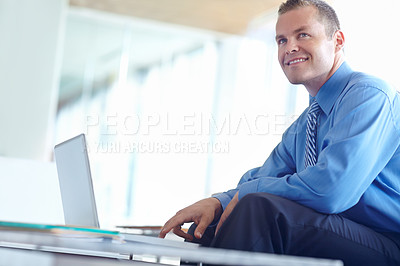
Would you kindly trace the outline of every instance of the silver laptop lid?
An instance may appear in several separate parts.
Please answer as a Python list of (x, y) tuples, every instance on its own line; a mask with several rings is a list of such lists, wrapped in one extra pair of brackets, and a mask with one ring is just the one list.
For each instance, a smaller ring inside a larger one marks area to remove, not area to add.
[(65, 224), (88, 227), (99, 227), (97, 212), (94, 193), (86, 144), (84, 133), (59, 144), (55, 146), (54, 150), (58, 175), (64, 214)]

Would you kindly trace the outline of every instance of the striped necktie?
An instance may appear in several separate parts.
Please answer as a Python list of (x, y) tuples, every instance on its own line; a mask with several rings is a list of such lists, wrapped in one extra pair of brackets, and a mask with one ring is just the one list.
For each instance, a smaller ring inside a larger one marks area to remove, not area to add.
[(309, 108), (308, 114), (307, 117), (306, 140), (305, 163), (305, 167), (312, 166), (316, 164), (317, 160), (317, 149), (316, 145), (317, 131), (317, 123), (318, 117), (321, 111), (321, 109), (315, 99), (314, 99)]

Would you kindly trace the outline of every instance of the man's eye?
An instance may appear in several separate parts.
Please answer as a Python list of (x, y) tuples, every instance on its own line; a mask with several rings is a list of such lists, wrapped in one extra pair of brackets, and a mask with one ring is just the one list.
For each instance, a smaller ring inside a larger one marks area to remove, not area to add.
[(304, 37), (309, 37), (309, 35), (305, 33), (301, 33), (300, 32), (299, 37), (303, 38)]
[(279, 45), (286, 43), (286, 39), (279, 39), (277, 42), (278, 46)]

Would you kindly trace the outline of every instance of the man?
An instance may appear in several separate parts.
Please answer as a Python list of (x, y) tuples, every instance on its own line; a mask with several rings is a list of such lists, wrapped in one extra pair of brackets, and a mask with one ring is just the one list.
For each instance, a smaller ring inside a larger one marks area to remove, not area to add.
[[(334, 10), (322, 0), (288, 0), (280, 6), (276, 30), (279, 62), (289, 81), (294, 84), (303, 84), (310, 95), (310, 106), (289, 128), (284, 134), (281, 141), (262, 166), (248, 171), (241, 179), (236, 189), (200, 201), (180, 211), (165, 224), (160, 234), (162, 238), (170, 231), (186, 239), (214, 247), (304, 256), (340, 259), (347, 265), (400, 265), (400, 98), (397, 92), (383, 81), (365, 74), (352, 71), (345, 61), (343, 51), (345, 40)], [(187, 222), (195, 222), (187, 234), (181, 230), (181, 225)]]

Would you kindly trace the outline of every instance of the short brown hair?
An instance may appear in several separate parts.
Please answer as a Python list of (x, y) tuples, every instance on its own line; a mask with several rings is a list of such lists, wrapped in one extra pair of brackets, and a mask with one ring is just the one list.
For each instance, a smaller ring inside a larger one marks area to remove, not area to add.
[(300, 8), (308, 6), (313, 6), (317, 9), (320, 18), (325, 25), (326, 33), (327, 37), (332, 37), (335, 32), (340, 29), (340, 23), (336, 13), (334, 9), (330, 5), (323, 1), (319, 0), (288, 0), (281, 4), (278, 11), (278, 15), (281, 15), (289, 11)]

